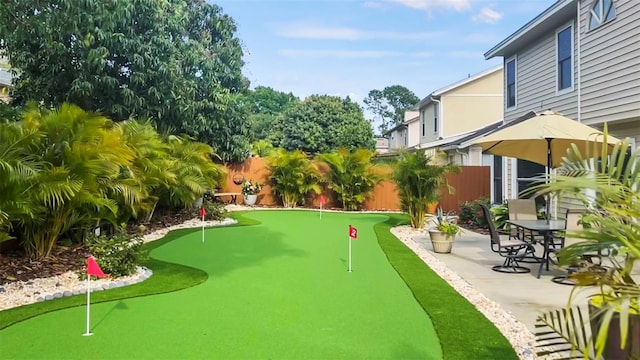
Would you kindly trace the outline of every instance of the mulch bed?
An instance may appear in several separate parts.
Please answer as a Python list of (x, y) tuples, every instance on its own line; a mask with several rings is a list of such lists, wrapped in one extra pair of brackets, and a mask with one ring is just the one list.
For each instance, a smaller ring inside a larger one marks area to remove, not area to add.
[(473, 231), (477, 233), (485, 235), (489, 235), (490, 234), (488, 229), (482, 227), (474, 226), (476, 225), (464, 224), (459, 224), (459, 226), (467, 230)]
[[(83, 244), (70, 246), (56, 246), (49, 257), (41, 259), (34, 259), (27, 256), (22, 251), (14, 250), (0, 253), (0, 286), (8, 282), (21, 281), (28, 281), (37, 278), (44, 278), (59, 275), (69, 271), (74, 271), (81, 270), (86, 264), (86, 259), (90, 254)], [(144, 225), (144, 233), (145, 235), (160, 229), (185, 222), (194, 216), (193, 209), (187, 209), (172, 213), (161, 214), (150, 223)], [(131, 233), (139, 232), (139, 226), (132, 226), (127, 227), (127, 231)]]

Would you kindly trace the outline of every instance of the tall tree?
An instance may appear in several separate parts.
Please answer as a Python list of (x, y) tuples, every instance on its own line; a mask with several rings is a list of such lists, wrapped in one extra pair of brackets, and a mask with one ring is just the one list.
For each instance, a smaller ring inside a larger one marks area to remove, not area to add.
[[(213, 146), (224, 158), (241, 160), (238, 156), (248, 152), (248, 143), (239, 142), (236, 133), (207, 131), (211, 128), (219, 128), (224, 121), (245, 122), (246, 116), (236, 116), (232, 119), (224, 119), (235, 102), (232, 95), (246, 90), (247, 84), (241, 73), (242, 51), (239, 40), (234, 35), (236, 28), (232, 18), (223, 14), (219, 7), (201, 0), (114, 0), (92, 1), (58, 0), (5, 1), (0, 9), (0, 51), (8, 56), (15, 77), (12, 95), (14, 103), (22, 104), (31, 99), (41, 102), (48, 106), (58, 106), (64, 102), (71, 102), (86, 110), (99, 111), (115, 121), (131, 118), (151, 118), (161, 131), (171, 130), (191, 135)], [(234, 124), (233, 129), (245, 129), (244, 124)], [(234, 149), (230, 154), (225, 151), (230, 148)]]
[(404, 112), (418, 103), (420, 99), (410, 90), (403, 86), (396, 85), (385, 87), (382, 91), (374, 89), (370, 91), (364, 102), (368, 110), (374, 114), (376, 118), (369, 120), (373, 123), (378, 123), (378, 129), (380, 134), (384, 134), (389, 129), (403, 121)]
[(335, 96), (321, 95), (314, 95), (295, 105), (285, 112), (282, 128), (283, 134), (281, 146), (288, 150), (301, 150), (308, 153), (318, 153), (327, 152), (341, 148), (352, 150), (359, 148), (365, 148), (373, 150), (375, 146), (373, 131), (370, 124), (365, 120), (360, 106), (348, 98), (343, 99)]
[(284, 112), (292, 106), (301, 100), (291, 93), (280, 92), (270, 87), (258, 86), (253, 90), (249, 91), (246, 96), (250, 113), (249, 118), (251, 139), (255, 141), (266, 140), (273, 146), (279, 147), (282, 137), (282, 117)]

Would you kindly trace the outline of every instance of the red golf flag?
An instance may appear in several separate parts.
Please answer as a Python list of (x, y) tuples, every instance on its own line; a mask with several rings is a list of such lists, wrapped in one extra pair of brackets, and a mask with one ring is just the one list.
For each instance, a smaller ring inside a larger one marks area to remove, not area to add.
[(206, 217), (206, 211), (204, 207), (202, 208), (201, 208), (200, 212), (200, 216), (204, 218), (205, 215)]
[(350, 225), (349, 226), (349, 237), (353, 239), (357, 239), (357, 229), (354, 227)]
[(91, 275), (102, 278), (106, 276), (105, 275), (93, 257), (92, 256), (87, 258), (87, 275)]
[(322, 194), (319, 199), (319, 203), (322, 205), (324, 205), (326, 202), (326, 200), (324, 196)]

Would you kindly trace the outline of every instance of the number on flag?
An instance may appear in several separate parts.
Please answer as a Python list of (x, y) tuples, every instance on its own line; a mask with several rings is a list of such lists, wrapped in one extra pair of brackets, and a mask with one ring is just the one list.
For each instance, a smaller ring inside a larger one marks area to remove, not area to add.
[(357, 239), (357, 229), (354, 227), (350, 225), (349, 226), (349, 237), (353, 239)]

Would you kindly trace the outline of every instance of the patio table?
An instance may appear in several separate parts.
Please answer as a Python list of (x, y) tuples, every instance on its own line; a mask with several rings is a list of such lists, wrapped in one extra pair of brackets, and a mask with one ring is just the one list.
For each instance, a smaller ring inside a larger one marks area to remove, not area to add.
[(553, 232), (563, 230), (566, 228), (565, 220), (507, 220), (508, 223), (514, 226), (527, 230), (537, 232), (543, 235), (544, 239), (543, 244), (543, 253), (537, 275), (537, 278), (540, 278), (542, 269), (546, 264), (546, 269), (549, 270), (549, 266), (551, 249), (550, 248), (553, 244)]

